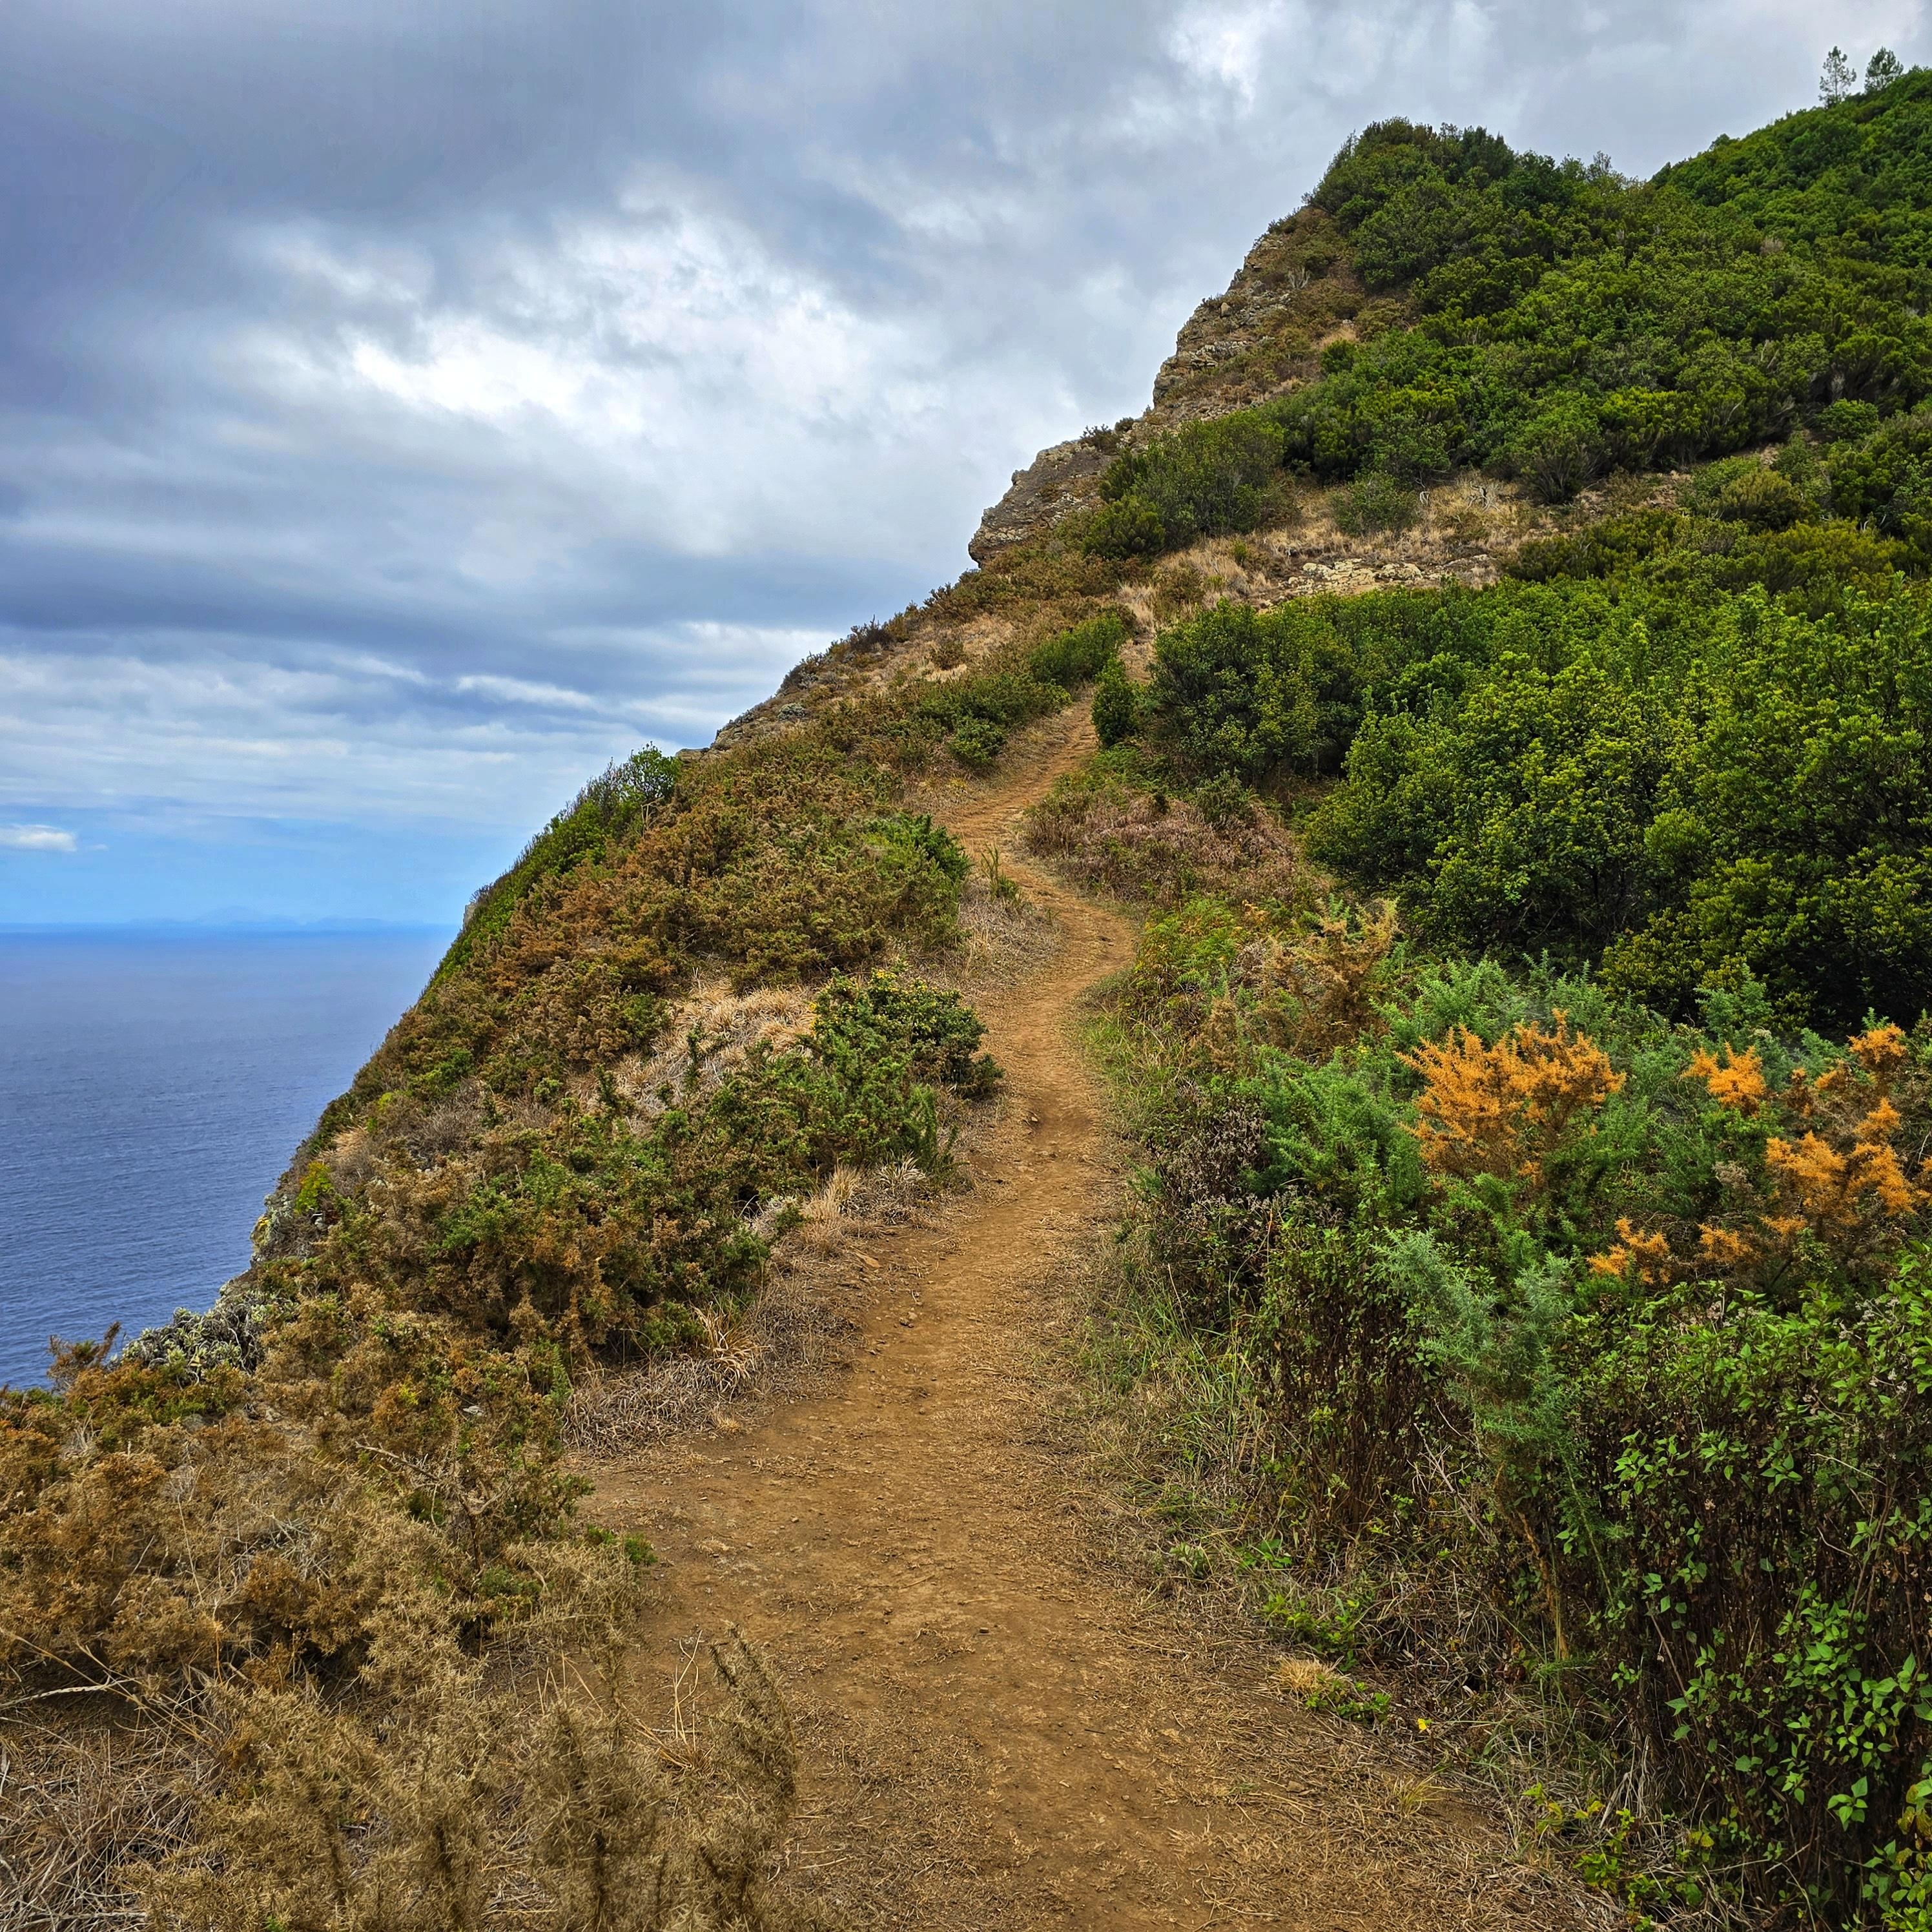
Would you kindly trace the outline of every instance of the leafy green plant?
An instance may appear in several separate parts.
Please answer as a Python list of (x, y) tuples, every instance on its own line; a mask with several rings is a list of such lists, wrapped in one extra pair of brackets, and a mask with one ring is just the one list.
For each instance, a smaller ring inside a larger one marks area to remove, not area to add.
[(1006, 746), (1007, 734), (1005, 727), (986, 717), (968, 716), (956, 727), (947, 742), (949, 748), (960, 761), (974, 770), (983, 771), (991, 767)]
[(1098, 556), (1124, 556), (1180, 548), (1201, 536), (1226, 536), (1255, 527), (1267, 512), (1270, 484), (1280, 470), (1285, 436), (1277, 424), (1255, 412), (1240, 412), (1187, 425), (1116, 459), (1103, 475), (1100, 487), (1103, 506), (1088, 528), (1085, 543)]
[[(1700, 1821), (1676, 1870), (1633, 1856), (1630, 1820), (1580, 1834), (1576, 1856), (1634, 1901), (1659, 1909), (1703, 1899), (1720, 1870), (1763, 1909), (1784, 1899), (1861, 1925), (1901, 1923), (1925, 1868), (1918, 1825), (1932, 1730), (1918, 1627), (1932, 1513), (1932, 1445), (1920, 1416), (1930, 1195), (1906, 1156), (1932, 1125), (1932, 1033), (1868, 1025), (1844, 1045), (1780, 1030), (1761, 987), (1707, 996), (1701, 1028), (1676, 1027), (1583, 976), (1514, 978), (1489, 963), (1406, 960), (1384, 944), (1369, 976), (1337, 975), (1354, 940), (1324, 922), (1206, 901), (1152, 924), (1121, 1004), (1134, 1029), (1147, 1173), (1138, 1210), (1139, 1250), (1193, 1352), (1250, 1363), (1269, 1404), (1189, 1419), (1190, 1480), (1223, 1484), (1270, 1624), (1342, 1662), (1449, 1672), (1456, 1697), (1540, 1675), (1571, 1723), (1652, 1755), (1681, 1814)], [(1208, 1443), (1239, 1462), (1204, 1471)]]
[(1121, 744), (1138, 734), (1142, 722), (1142, 704), (1138, 689), (1128, 677), (1124, 668), (1117, 659), (1110, 662), (1100, 672), (1094, 695), (1092, 713), (1096, 735), (1103, 748)]
[(1336, 493), (1332, 507), (1337, 526), (1348, 535), (1363, 536), (1400, 531), (1412, 526), (1420, 514), (1417, 492), (1384, 470), (1367, 472)]
[(1072, 691), (1103, 675), (1131, 635), (1127, 620), (1116, 610), (1054, 634), (1033, 648), (1028, 659), (1032, 676), (1042, 682)]

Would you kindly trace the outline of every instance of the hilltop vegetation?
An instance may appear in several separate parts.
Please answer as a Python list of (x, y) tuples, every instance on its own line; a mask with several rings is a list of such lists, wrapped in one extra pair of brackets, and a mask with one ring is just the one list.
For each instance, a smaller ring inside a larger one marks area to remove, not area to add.
[[(1299, 218), (1388, 308), (1324, 350), (1320, 379), (1118, 464), (1085, 539), (1106, 550), (1266, 520), (1312, 478), (1335, 488), (1344, 528), (1472, 463), (1552, 503), (1607, 477), (1595, 508), (1520, 545), (1498, 586), (1215, 605), (1163, 631), (1146, 684), (1103, 687), (1096, 721), (1111, 748), (1036, 815), (1036, 838), (1156, 914), (1106, 1030), (1144, 1142), (1134, 1244), (1104, 1352), (1154, 1415), (1149, 1463), (1183, 1574), (1246, 1573), (1266, 1619), (1365, 1681), (1329, 1705), (1370, 1721), (1396, 1697), (1456, 1763), (1522, 1780), (1525, 1762), (1595, 1767), (1545, 1805), (1537, 1829), (1637, 1913), (1918, 1928), (1932, 1910), (1932, 1719), (1923, 1605), (1932, 1594), (1926, 1281), (1932, 1260), (1928, 554), (1916, 501), (1932, 424), (1924, 321), (1932, 205), (1932, 76), (1913, 73), (1636, 183), (1514, 154), (1487, 134), (1384, 124), (1350, 143)], [(1304, 858), (1259, 872), (1246, 856), (1287, 822)]]
[[(1839, 106), (1792, 117), (1637, 183), (1609, 168), (1518, 152), (1482, 129), (1433, 130), (1396, 119), (1373, 124), (1348, 145), (1286, 230), (1276, 273), (1304, 284), (1298, 327), (1270, 342), (1279, 368), (1313, 373), (1276, 400), (1195, 424), (1115, 460), (1086, 540), (1101, 555), (1149, 554), (1264, 520), (1276, 471), (1352, 486), (1367, 525), (1400, 520), (1406, 496), (1472, 465), (1520, 480), (1540, 500), (1559, 502), (1611, 471), (1666, 469), (1760, 445), (1802, 425), (1859, 444), (1932, 392), (1932, 76), (1916, 71)], [(1833, 464), (1843, 508), (1888, 533), (1910, 516), (1927, 434), (1915, 423)], [(1787, 498), (1760, 506), (1769, 520)]]

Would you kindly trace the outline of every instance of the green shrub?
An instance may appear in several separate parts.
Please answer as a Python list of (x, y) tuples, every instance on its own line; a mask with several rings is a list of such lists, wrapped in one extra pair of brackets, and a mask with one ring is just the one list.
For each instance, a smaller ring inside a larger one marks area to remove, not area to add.
[(1358, 536), (1396, 532), (1411, 527), (1420, 514), (1418, 493), (1385, 470), (1368, 472), (1336, 493), (1331, 507), (1337, 526), (1348, 534)]
[(1032, 676), (1042, 682), (1072, 690), (1100, 676), (1108, 664), (1114, 661), (1132, 634), (1125, 616), (1114, 610), (1057, 634), (1033, 648), (1028, 661)]
[(1140, 692), (1128, 677), (1124, 667), (1117, 658), (1109, 661), (1100, 675), (1094, 698), (1092, 713), (1096, 732), (1102, 748), (1111, 748), (1136, 736), (1141, 728), (1142, 705)]
[(1876, 431), (1880, 423), (1880, 412), (1873, 404), (1844, 398), (1829, 404), (1819, 412), (1816, 425), (1819, 434), (1828, 443), (1861, 442)]
[(1754, 465), (1724, 486), (1712, 506), (1713, 514), (1722, 520), (1742, 522), (1757, 530), (1784, 530), (1805, 517), (1813, 507), (1805, 494), (1790, 481), (1776, 471)]
[(1008, 734), (1003, 726), (985, 717), (968, 716), (955, 730), (947, 742), (954, 755), (971, 770), (982, 770), (990, 768), (1004, 748)]
[(1101, 556), (1149, 555), (1184, 546), (1202, 536), (1227, 536), (1253, 528), (1263, 519), (1282, 458), (1286, 436), (1280, 424), (1258, 412), (1239, 411), (1208, 421), (1190, 423), (1114, 460), (1099, 484), (1103, 506), (1089, 526), (1085, 540), (1089, 550)]
[(1156, 556), (1168, 546), (1166, 522), (1158, 508), (1143, 496), (1132, 494), (1102, 505), (1087, 525), (1084, 541), (1088, 550), (1094, 556), (1117, 560)]
[(1460, 689), (1468, 675), (1465, 658), (1486, 651), (1481, 607), (1466, 598), (1392, 592), (1355, 599), (1295, 599), (1264, 614), (1230, 600), (1166, 631), (1157, 639), (1150, 698), (1160, 732), (1185, 766), (1203, 773), (1228, 771), (1250, 784), (1266, 785), (1282, 776), (1332, 771), (1342, 760), (1366, 709), (1380, 702), (1426, 703), (1438, 688)]
[(1733, 1908), (1808, 1910), (1838, 1924), (1892, 1926), (1928, 1876), (1913, 1824), (1932, 1761), (1932, 1696), (1922, 1682), (1922, 1598), (1932, 1585), (1932, 1430), (1926, 1424), (1932, 1199), (1906, 1169), (1932, 1119), (1932, 1032), (1870, 1028), (1845, 1047), (1775, 1031), (1761, 988), (1709, 998), (1699, 1028), (1674, 1028), (1583, 978), (1518, 978), (1468, 962), (1420, 970), (1366, 921), (1263, 922), (1252, 908), (1208, 901), (1150, 924), (1121, 1001), (1132, 1038), (1146, 1172), (1136, 1212), (1153, 1322), (1189, 1324), (1151, 1366), (1178, 1378), (1187, 1360), (1245, 1365), (1240, 1380), (1191, 1384), (1196, 1408), (1173, 1430), (1166, 1499), (1178, 1522), (1199, 1493), (1217, 1496), (1244, 1561), (1271, 1584), (1266, 1614), (1349, 1667), (1419, 1669), (1445, 1718), (1480, 1700), (1484, 1737), (1511, 1679), (1546, 1672), (1565, 1718), (1654, 1767), (1656, 1798), (1702, 1825), (1706, 1870), (1658, 1872), (1653, 1899), (1695, 1902), (1714, 1881)]

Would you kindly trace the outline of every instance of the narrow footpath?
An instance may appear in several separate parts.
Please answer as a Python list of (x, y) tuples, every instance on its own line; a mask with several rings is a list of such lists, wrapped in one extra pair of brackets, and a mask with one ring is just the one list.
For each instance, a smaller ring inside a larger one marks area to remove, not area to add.
[[(861, 1244), (873, 1280), (849, 1368), (731, 1433), (650, 1448), (594, 1471), (598, 1520), (648, 1536), (664, 1559), (665, 1672), (677, 1668), (676, 1638), (736, 1623), (776, 1660), (800, 1740), (801, 1807), (786, 1858), (793, 1885), (858, 1928), (1565, 1928), (1586, 1923), (1568, 1889), (1514, 1862), (1494, 1822), (1372, 1735), (1312, 1714), (1280, 1684), (1266, 1645), (1220, 1634), (1109, 1564), (1085, 1524), (1106, 1502), (1046, 1426), (1064, 1388), (1050, 1344), (1066, 1279), (1090, 1256), (1118, 1212), (1120, 1150), (1075, 1033), (1082, 997), (1131, 958), (1129, 923), (1022, 864), (1008, 862), (1028, 892), (1057, 917), (1064, 942), (1042, 969), (980, 1005), (1007, 1083), (998, 1126), (964, 1190), (934, 1220)], [(1090, 727), (1070, 713), (1058, 738), (1021, 748), (994, 788), (938, 809), (970, 850), (1013, 848), (1019, 814), (1091, 748)]]

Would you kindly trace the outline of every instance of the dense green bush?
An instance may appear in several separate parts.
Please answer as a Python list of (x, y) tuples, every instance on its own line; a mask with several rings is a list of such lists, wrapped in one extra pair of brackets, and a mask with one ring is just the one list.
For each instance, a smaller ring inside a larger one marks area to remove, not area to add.
[(1114, 460), (1104, 473), (1100, 487), (1103, 506), (1088, 530), (1086, 544), (1097, 555), (1118, 557), (1180, 548), (1200, 537), (1228, 535), (1253, 528), (1262, 519), (1284, 451), (1284, 434), (1275, 423), (1253, 412), (1238, 412), (1208, 421), (1191, 423)]
[(1054, 634), (1033, 648), (1028, 659), (1032, 675), (1045, 683), (1072, 690), (1100, 676), (1132, 634), (1126, 620), (1117, 609)]
[[(1261, 790), (1342, 770), (1309, 828), (1310, 852), (1365, 889), (1397, 895), (1418, 928), (1444, 943), (1514, 956), (1601, 962), (1621, 987), (1678, 1015), (1690, 1012), (1698, 988), (1755, 976), (1790, 1020), (1847, 1027), (1870, 1007), (1910, 1023), (1932, 1000), (1932, 770), (1926, 750), (1932, 682), (1932, 598), (1888, 572), (1892, 553), (1841, 523), (1754, 530), (1738, 519), (1653, 512), (1530, 548), (1520, 581), (1490, 590), (1294, 600), (1265, 614), (1228, 602), (1160, 635), (1150, 695), (1154, 736), (1185, 772), (1228, 773)], [(1714, 510), (1760, 508), (1788, 479), (1754, 464), (1716, 478), (1705, 493)]]
[(1399, 892), (1424, 926), (1452, 943), (1521, 956), (1546, 950), (1575, 961), (1600, 956), (1616, 982), (1672, 1012), (1688, 1012), (1697, 988), (1754, 975), (1768, 985), (1786, 1017), (1844, 1027), (1871, 1008), (1910, 1022), (1932, 1000), (1932, 926), (1924, 909), (1932, 874), (1932, 772), (1926, 749), (1932, 687), (1932, 611), (1923, 592), (1900, 590), (1877, 602), (1854, 595), (1840, 614), (1815, 620), (1775, 608), (1757, 590), (1688, 610), (1555, 590), (1474, 599), (1486, 662), (1424, 709), (1388, 694), (1349, 747), (1346, 782), (1324, 804), (1310, 832), (1311, 850), (1370, 887)]
[(1160, 730), (1183, 764), (1204, 772), (1228, 772), (1255, 785), (1268, 785), (1281, 776), (1334, 770), (1340, 764), (1369, 710), (1383, 704), (1426, 705), (1439, 690), (1458, 690), (1487, 653), (1490, 622), (1482, 602), (1463, 594), (1395, 592), (1362, 597), (1295, 599), (1264, 613), (1231, 600), (1163, 632), (1157, 639), (1150, 695)]
[(1117, 659), (1104, 668), (1096, 686), (1091, 712), (1096, 735), (1102, 748), (1117, 746), (1136, 735), (1142, 723), (1143, 704), (1142, 692), (1130, 680), (1123, 665)]
[(947, 742), (950, 748), (962, 763), (974, 770), (989, 770), (1006, 746), (1007, 734), (1004, 727), (984, 717), (969, 715), (955, 729)]

